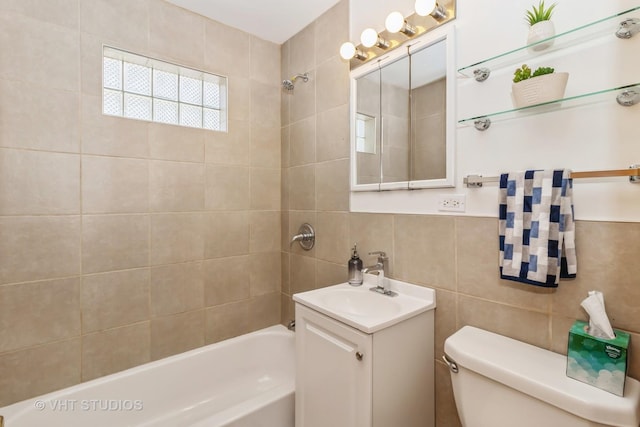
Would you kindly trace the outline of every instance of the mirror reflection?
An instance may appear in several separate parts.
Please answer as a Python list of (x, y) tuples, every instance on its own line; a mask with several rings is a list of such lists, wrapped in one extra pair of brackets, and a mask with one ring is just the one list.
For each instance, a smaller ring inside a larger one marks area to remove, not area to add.
[(356, 148), (357, 152), (361, 153), (376, 154), (376, 118), (373, 116), (357, 113), (356, 120)]

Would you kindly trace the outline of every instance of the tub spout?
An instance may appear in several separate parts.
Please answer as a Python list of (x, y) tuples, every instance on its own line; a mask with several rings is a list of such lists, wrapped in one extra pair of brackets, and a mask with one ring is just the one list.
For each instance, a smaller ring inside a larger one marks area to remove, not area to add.
[(314, 247), (315, 239), (315, 232), (312, 226), (307, 223), (303, 223), (298, 230), (298, 234), (294, 235), (290, 243), (291, 244), (297, 241), (304, 250), (309, 250)]
[(301, 233), (299, 234), (294, 235), (290, 243), (292, 244), (293, 243), (297, 241), (307, 241), (311, 239), (312, 235), (310, 234)]

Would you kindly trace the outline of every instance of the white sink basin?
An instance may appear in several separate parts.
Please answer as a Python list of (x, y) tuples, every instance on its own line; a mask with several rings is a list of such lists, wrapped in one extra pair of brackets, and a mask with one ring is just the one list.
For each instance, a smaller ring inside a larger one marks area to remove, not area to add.
[(397, 292), (398, 296), (389, 296), (370, 291), (370, 287), (375, 287), (377, 276), (365, 274), (365, 284), (355, 287), (345, 283), (293, 295), (294, 301), (367, 333), (373, 333), (407, 319), (425, 311), (435, 308), (435, 293), (433, 289), (423, 287), (392, 279), (388, 279), (391, 285), (391, 290)]
[(350, 315), (363, 317), (380, 316), (392, 316), (401, 312), (401, 305), (395, 302), (392, 297), (381, 298), (381, 295), (371, 292), (364, 292), (360, 289), (356, 289), (350, 288), (346, 289), (342, 288), (337, 288), (327, 292), (323, 293), (320, 297), (321, 302), (329, 308), (336, 311)]

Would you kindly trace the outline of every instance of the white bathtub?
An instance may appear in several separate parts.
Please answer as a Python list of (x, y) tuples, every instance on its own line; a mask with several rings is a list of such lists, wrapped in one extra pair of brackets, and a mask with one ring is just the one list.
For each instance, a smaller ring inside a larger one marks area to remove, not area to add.
[(147, 427), (212, 427), (217, 426), (250, 427), (294, 427), (294, 334), (281, 325), (271, 327), (140, 366), (29, 400), (23, 401), (0, 409), (0, 416), (4, 416), (4, 427), (122, 427), (126, 426)]

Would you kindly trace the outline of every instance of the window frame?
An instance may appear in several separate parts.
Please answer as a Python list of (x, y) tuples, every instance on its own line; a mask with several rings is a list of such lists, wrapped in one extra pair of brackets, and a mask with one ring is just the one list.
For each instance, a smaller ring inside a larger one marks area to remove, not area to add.
[[(102, 45), (102, 114), (108, 116), (222, 132), (228, 132), (228, 77), (131, 52), (108, 45)], [(144, 72), (144, 68), (148, 69), (148, 77), (142, 79), (143, 90), (131, 90), (125, 69), (137, 68)], [(154, 91), (154, 85), (162, 78), (175, 81), (176, 90)], [(107, 61), (118, 61), (119, 65), (114, 74), (120, 73), (119, 77), (107, 79)], [(127, 110), (132, 100), (148, 104), (143, 107), (144, 114), (135, 114)], [(186, 84), (195, 89), (196, 96), (189, 100), (181, 91)], [(157, 113), (160, 104), (167, 108), (162, 115)], [(113, 108), (109, 108), (108, 99), (111, 99)], [(190, 111), (192, 115), (188, 118), (185, 111)], [(146, 85), (144, 79), (148, 79), (148, 89)], [(171, 113), (174, 105), (175, 116)], [(175, 92), (175, 96), (165, 94)], [(175, 79), (166, 78), (174, 75)], [(115, 80), (117, 84), (112, 84)]]

